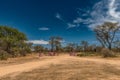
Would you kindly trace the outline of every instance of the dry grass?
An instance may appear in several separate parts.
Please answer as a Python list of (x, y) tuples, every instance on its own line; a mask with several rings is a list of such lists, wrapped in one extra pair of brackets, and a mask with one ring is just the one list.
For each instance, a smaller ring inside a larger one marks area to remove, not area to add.
[(12, 65), (23, 64), (29, 62), (38, 61), (43, 60), (50, 59), (52, 58), (47, 56), (45, 57), (46, 56), (42, 57), (37, 56), (40, 54), (36, 54), (32, 53), (34, 54), (30, 54), (24, 57), (10, 58), (7, 60), (0, 61), (0, 67), (2, 67)]
[(118, 69), (113, 65), (112, 65), (105, 63), (107, 64), (102, 63), (104, 64), (88, 61), (84, 61), (80, 60), (82, 61), (73, 60), (71, 61), (65, 60), (64, 63), (56, 64), (52, 64), (48, 66), (44, 67), (28, 72), (24, 72), (18, 75), (14, 75), (14, 77), (12, 73), (12, 76), (10, 75), (1, 79), (0, 80), (120, 80), (120, 69)]
[(0, 67), (5, 66), (11, 65), (20, 64), (32, 61), (37, 60), (39, 59), (36, 54), (32, 54), (28, 55), (24, 57), (10, 58), (7, 60), (0, 61)]

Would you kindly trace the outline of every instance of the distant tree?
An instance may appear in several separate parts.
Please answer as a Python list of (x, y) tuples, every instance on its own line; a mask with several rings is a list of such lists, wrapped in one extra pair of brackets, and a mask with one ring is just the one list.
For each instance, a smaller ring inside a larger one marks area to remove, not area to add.
[(88, 46), (89, 45), (87, 41), (81, 41), (81, 46), (83, 47), (83, 51), (86, 51)]
[(94, 44), (92, 44), (88, 46), (87, 49), (88, 52), (96, 52), (96, 47), (98, 47)]
[(118, 24), (119, 23), (105, 22), (104, 24), (97, 26), (94, 28), (94, 31), (96, 35), (96, 37), (100, 43), (101, 43), (103, 47), (106, 47), (111, 50), (111, 49), (113, 45), (112, 45), (116, 37), (116, 33), (119, 31), (120, 27)]
[(58, 36), (52, 36), (54, 37), (50, 37), (49, 42), (49, 43), (51, 46), (51, 51), (59, 51), (60, 47), (61, 49), (61, 44), (62, 38)]
[(54, 51), (55, 43), (55, 37), (52, 36), (51, 38), (50, 36), (49, 43), (51, 46), (51, 51)]
[(76, 47), (76, 44), (72, 43), (68, 43), (65, 48), (64, 48), (66, 52), (70, 52), (75, 51)]
[(76, 52), (78, 52), (82, 51), (82, 46), (78, 45), (76, 47)]
[(56, 51), (60, 51), (61, 47), (61, 43), (63, 39), (61, 37), (57, 36), (55, 40), (55, 45)]
[(40, 53), (44, 51), (44, 47), (40, 45), (36, 45), (35, 47), (34, 45), (34, 51)]

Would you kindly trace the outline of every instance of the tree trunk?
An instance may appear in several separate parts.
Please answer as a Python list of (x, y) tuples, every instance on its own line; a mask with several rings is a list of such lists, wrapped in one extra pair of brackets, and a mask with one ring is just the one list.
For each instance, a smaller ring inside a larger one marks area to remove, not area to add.
[(111, 50), (112, 49), (112, 45), (110, 44), (109, 43), (108, 49)]

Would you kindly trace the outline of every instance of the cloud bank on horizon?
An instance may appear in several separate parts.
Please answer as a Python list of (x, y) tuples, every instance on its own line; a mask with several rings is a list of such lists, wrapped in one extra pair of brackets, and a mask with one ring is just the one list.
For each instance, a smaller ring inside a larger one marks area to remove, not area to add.
[(32, 43), (36, 45), (45, 45), (49, 44), (49, 42), (44, 40), (28, 40), (30, 41), (26, 41), (26, 43)]

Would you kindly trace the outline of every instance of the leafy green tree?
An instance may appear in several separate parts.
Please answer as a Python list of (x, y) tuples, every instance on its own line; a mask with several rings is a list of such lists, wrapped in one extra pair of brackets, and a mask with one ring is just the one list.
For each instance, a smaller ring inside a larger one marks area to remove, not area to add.
[(25, 45), (25, 43), (26, 45), (25, 40), (27, 40), (27, 39), (24, 33), (21, 32), (16, 29), (13, 28), (8, 26), (0, 26), (0, 48), (5, 51), (12, 55), (13, 54), (15, 53), (14, 49), (17, 48), (17, 49), (22, 51), (22, 49), (26, 47)]

